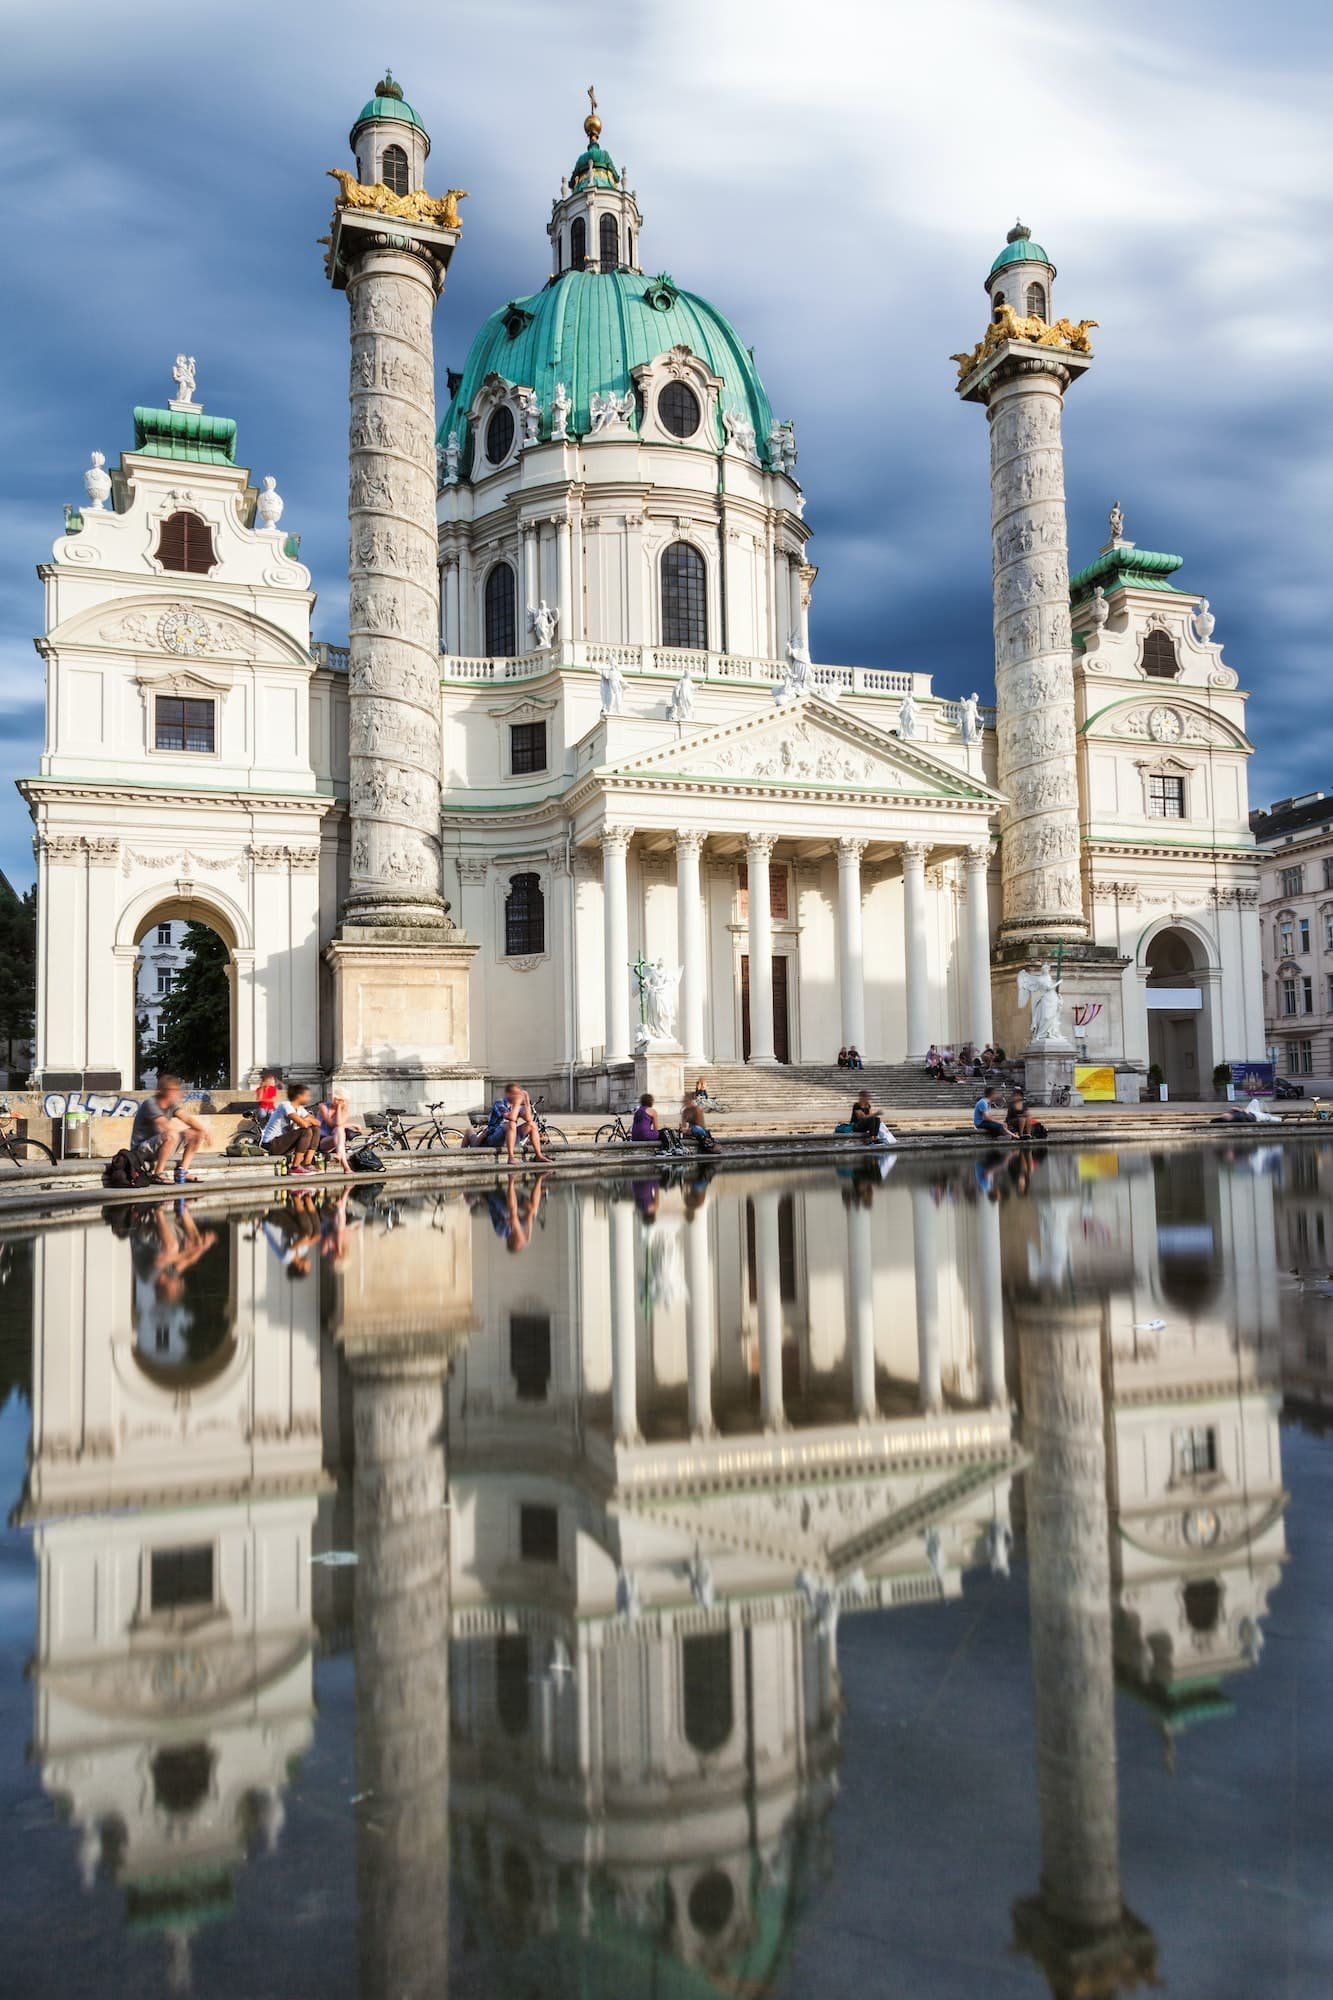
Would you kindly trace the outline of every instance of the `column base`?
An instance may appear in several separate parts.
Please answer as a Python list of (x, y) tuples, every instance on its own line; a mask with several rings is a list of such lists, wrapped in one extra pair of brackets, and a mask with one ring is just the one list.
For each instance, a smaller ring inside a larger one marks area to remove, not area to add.
[(455, 933), (429, 940), (407, 928), (346, 926), (324, 954), (333, 982), (333, 1087), (347, 1097), (350, 1110), (362, 1112), (442, 1100), (447, 1111), (461, 1112), (481, 1103), (484, 1077), (470, 1061), (468, 987), (470, 962), (478, 948)]

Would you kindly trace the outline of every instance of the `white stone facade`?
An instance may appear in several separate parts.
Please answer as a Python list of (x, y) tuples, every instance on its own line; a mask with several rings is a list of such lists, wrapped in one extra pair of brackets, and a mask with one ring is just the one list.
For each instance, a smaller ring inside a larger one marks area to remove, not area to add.
[(1261, 849), (1262, 885), (1260, 909), (1266, 1039), (1281, 1072), (1301, 1084), (1308, 1095), (1333, 1089), (1333, 800), (1315, 794), (1279, 802), (1253, 816), (1252, 824)]

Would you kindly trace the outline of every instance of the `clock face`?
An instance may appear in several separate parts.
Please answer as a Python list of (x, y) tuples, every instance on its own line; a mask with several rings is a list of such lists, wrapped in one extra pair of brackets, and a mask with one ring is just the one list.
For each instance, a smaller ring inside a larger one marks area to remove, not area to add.
[(1174, 742), (1179, 740), (1183, 733), (1183, 724), (1181, 716), (1174, 709), (1159, 707), (1153, 709), (1149, 717), (1149, 731), (1155, 741), (1162, 742)]
[(179, 656), (193, 656), (207, 647), (210, 637), (208, 624), (201, 614), (189, 606), (176, 605), (168, 608), (159, 621), (158, 634), (160, 642), (165, 650)]
[(1220, 1531), (1219, 1517), (1213, 1509), (1203, 1507), (1194, 1509), (1184, 1515), (1182, 1525), (1185, 1540), (1190, 1546), (1201, 1548), (1212, 1546), (1218, 1539)]

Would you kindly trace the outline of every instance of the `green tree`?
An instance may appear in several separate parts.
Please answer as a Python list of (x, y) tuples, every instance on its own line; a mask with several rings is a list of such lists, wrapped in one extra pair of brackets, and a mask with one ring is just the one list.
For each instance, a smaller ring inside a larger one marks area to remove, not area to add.
[(0, 876), (0, 1064), (7, 1061), (10, 1043), (31, 1040), (35, 1023), (36, 895), (32, 888), (20, 898)]
[(213, 1087), (227, 1081), (230, 1034), (230, 1001), (227, 975), (228, 949), (221, 937), (207, 925), (191, 922), (186, 925), (182, 944), (188, 955), (160, 1009), (158, 1039), (144, 1050), (145, 1066), (204, 1087)]

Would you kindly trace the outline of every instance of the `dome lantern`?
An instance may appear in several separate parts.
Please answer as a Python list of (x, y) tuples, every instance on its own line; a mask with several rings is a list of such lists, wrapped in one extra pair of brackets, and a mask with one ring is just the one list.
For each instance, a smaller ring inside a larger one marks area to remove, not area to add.
[(1056, 270), (1043, 246), (1033, 240), (1030, 228), (1019, 219), (1007, 233), (1005, 246), (996, 257), (985, 280), (985, 288), (990, 298), (993, 312), (1006, 303), (1021, 317), (1035, 316), (1049, 323), (1053, 319), (1052, 294)]
[(351, 129), (348, 141), (356, 159), (357, 179), (364, 185), (384, 184), (395, 194), (403, 195), (421, 190), (424, 184), (424, 166), (430, 150), (430, 139), (417, 113), (406, 100), (401, 86), (387, 68)]
[(554, 204), (547, 232), (551, 242), (553, 273), (557, 276), (567, 271), (640, 271), (640, 214), (636, 199), (601, 141), (603, 123), (597, 109), (595, 87), (588, 87), (590, 110), (583, 123), (586, 143)]

